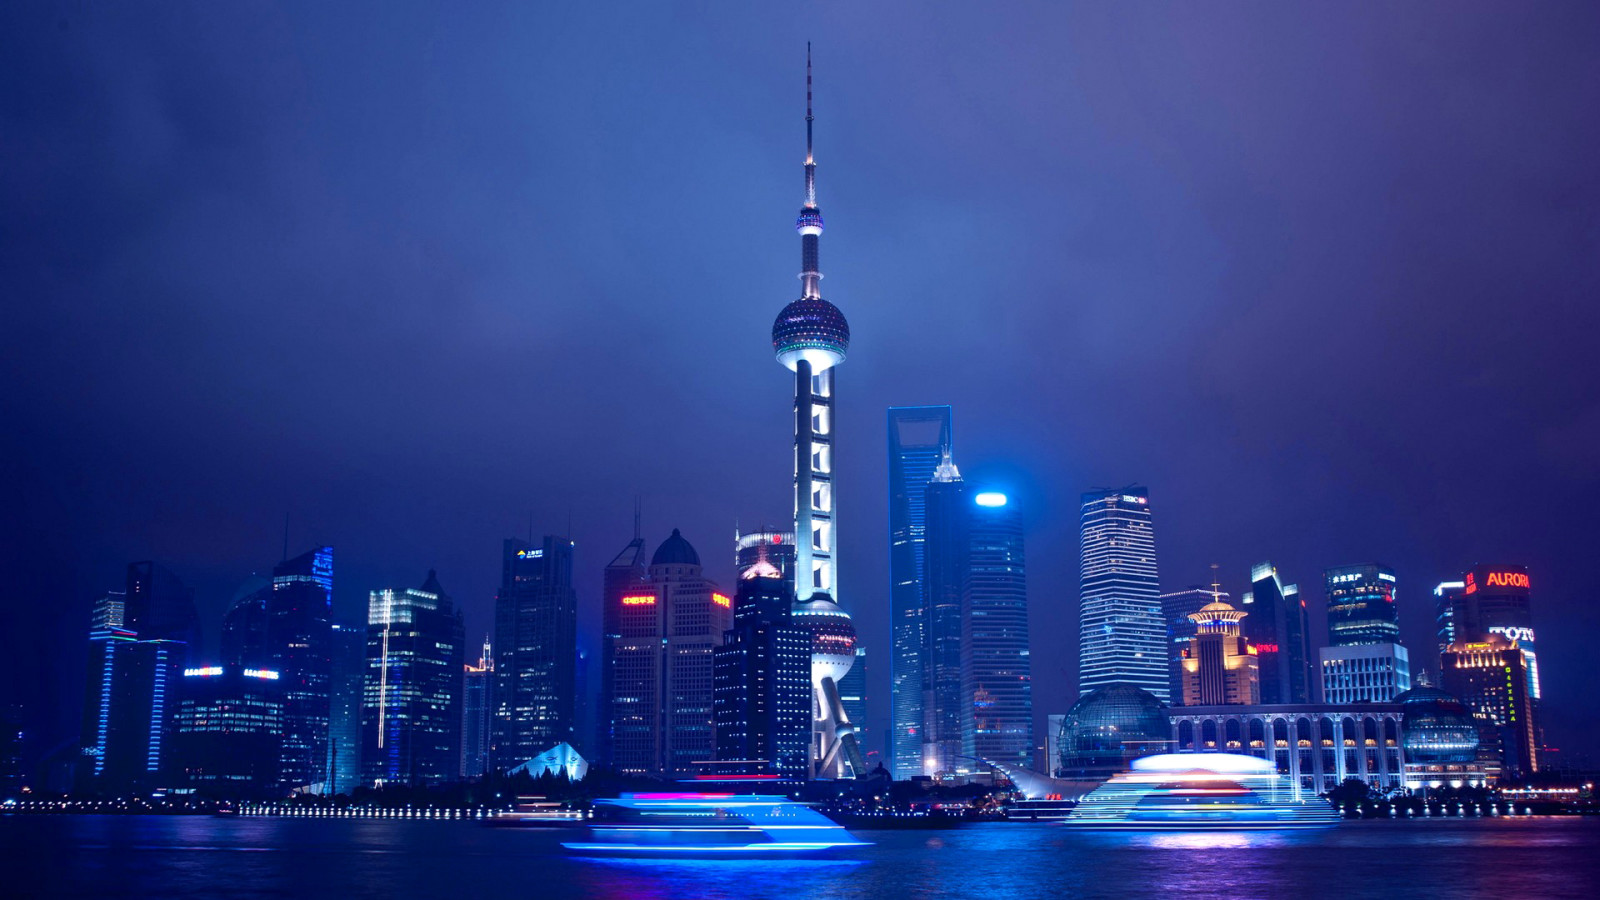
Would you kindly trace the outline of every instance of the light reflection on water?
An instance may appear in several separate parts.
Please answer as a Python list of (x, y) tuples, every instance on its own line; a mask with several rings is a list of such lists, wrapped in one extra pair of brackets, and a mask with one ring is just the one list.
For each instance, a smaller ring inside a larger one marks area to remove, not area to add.
[(558, 845), (565, 835), (551, 831), (485, 828), (470, 823), (175, 817), (61, 817), (0, 818), (0, 871), (7, 874), (5, 896), (62, 896), (312, 898), (482, 897), (491, 900), (563, 900), (568, 897), (667, 900), (681, 898), (875, 900), (945, 897), (1139, 897), (1157, 895), (1320, 896), (1336, 885), (1341, 899), (1397, 896), (1595, 897), (1600, 894), (1600, 820), (1583, 818), (1348, 822), (1321, 832), (1087, 833), (1049, 824), (993, 824), (938, 831), (858, 831), (857, 837), (874, 843), (840, 858), (759, 860), (581, 858), (568, 855)]

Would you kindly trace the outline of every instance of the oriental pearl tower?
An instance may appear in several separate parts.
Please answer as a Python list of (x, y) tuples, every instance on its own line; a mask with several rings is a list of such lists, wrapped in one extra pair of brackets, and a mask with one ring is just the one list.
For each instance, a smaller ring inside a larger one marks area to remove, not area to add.
[(827, 779), (864, 774), (864, 764), (836, 685), (854, 664), (856, 632), (848, 614), (834, 601), (837, 586), (833, 483), (834, 377), (836, 366), (844, 360), (849, 342), (849, 328), (843, 313), (820, 295), (819, 243), (824, 221), (816, 202), (810, 47), (807, 43), (805, 201), (795, 225), (802, 239), (802, 296), (782, 309), (771, 331), (777, 361), (795, 374), (795, 540), (796, 546), (794, 623), (812, 633), (813, 723), (810, 758), (813, 777)]

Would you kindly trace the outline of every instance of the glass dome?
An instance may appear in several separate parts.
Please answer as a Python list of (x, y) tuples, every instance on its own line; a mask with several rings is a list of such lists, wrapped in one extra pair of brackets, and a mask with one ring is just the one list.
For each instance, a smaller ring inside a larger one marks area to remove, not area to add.
[(1479, 741), (1479, 735), (1474, 717), (1460, 700), (1432, 686), (1419, 686), (1398, 695), (1394, 701), (1402, 706), (1402, 744), (1408, 762), (1424, 765), (1466, 764), (1474, 761)]
[(1064, 719), (1061, 732), (1060, 763), (1063, 769), (1074, 770), (1093, 768), (1121, 769), (1127, 758), (1148, 749), (1138, 745), (1170, 741), (1171, 729), (1165, 704), (1145, 690), (1126, 684), (1113, 684), (1092, 691), (1080, 698)]

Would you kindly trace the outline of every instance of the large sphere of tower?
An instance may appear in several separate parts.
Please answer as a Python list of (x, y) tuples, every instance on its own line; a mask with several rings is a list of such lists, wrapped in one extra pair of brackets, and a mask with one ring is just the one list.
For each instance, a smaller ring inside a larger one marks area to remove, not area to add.
[(850, 330), (844, 315), (836, 306), (820, 297), (803, 297), (782, 308), (773, 325), (772, 338), (777, 360), (793, 372), (799, 360), (804, 359), (811, 363), (813, 375), (845, 360), (850, 338)]
[(850, 669), (854, 663), (857, 635), (849, 614), (844, 611), (825, 593), (816, 593), (811, 599), (796, 606), (793, 611), (793, 623), (807, 629), (812, 636), (812, 659), (811, 674), (813, 682), (819, 684), (824, 677), (831, 678), (837, 683)]

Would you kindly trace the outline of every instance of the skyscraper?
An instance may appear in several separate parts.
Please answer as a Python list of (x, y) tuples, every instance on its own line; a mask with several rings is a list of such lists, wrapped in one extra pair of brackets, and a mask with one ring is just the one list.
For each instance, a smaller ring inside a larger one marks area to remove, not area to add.
[(183, 671), (182, 689), (178, 691), (172, 748), (175, 759), (173, 781), (209, 797), (241, 798), (276, 795), (279, 784), (282, 700), (281, 679), (276, 671), (238, 665), (189, 666)]
[(1166, 630), (1162, 615), (1148, 490), (1138, 485), (1119, 490), (1098, 490), (1082, 494), (1079, 694), (1118, 683), (1144, 689), (1164, 703), (1170, 699)]
[(1409, 656), (1405, 647), (1393, 642), (1340, 647), (1324, 647), (1319, 650), (1323, 702), (1328, 704), (1389, 703), (1412, 686)]
[(739, 578), (734, 599), (732, 628), (725, 633), (722, 645), (713, 650), (714, 712), (717, 760), (722, 763), (722, 775), (773, 775), (798, 781), (807, 778), (811, 723), (811, 632), (792, 626), (793, 586), (793, 535), (772, 531), (735, 536)]
[(922, 670), (926, 648), (923, 581), (925, 568), (926, 514), (924, 490), (939, 464), (943, 452), (953, 447), (951, 407), (947, 406), (895, 407), (888, 409), (889, 525), (891, 592), (890, 598), (892, 653), (890, 661), (891, 697), (890, 768), (894, 776), (903, 779), (922, 772), (925, 676)]
[(272, 583), (265, 578), (253, 577), (236, 591), (232, 602), (223, 619), (221, 629), (221, 662), (226, 666), (269, 667), (273, 661), (268, 642), (267, 601), (272, 591)]
[(1184, 590), (1162, 594), (1160, 598), (1163, 619), (1166, 623), (1169, 648), (1169, 687), (1174, 705), (1182, 705), (1184, 676), (1183, 660), (1192, 640), (1198, 632), (1198, 627), (1190, 616), (1208, 604), (1219, 600), (1226, 602), (1230, 599), (1227, 593), (1200, 585), (1191, 585)]
[(323, 783), (327, 776), (329, 725), (331, 708), (333, 548), (323, 546), (281, 563), (274, 569), (271, 592), (265, 598), (267, 649), (272, 669), (279, 672), (284, 696), (280, 775), (288, 789), (310, 788)]
[(101, 652), (97, 658), (101, 691), (90, 694), (94, 701), (94, 750), (96, 782), (110, 791), (138, 790), (158, 786), (171, 772), (170, 742), (173, 737), (182, 672), (199, 650), (199, 627), (193, 592), (166, 568), (149, 561), (130, 564), (127, 572), (119, 625), (117, 619), (118, 595), (109, 595), (97, 605), (91, 640)]
[(629, 774), (687, 776), (703, 771), (694, 764), (715, 759), (713, 652), (733, 623), (733, 599), (703, 575), (702, 563), (693, 546), (676, 529), (652, 554), (647, 579), (620, 599), (621, 615), (613, 654), (612, 752), (615, 768)]
[(88, 788), (104, 772), (114, 694), (115, 662), (117, 650), (135, 640), (137, 635), (125, 627), (126, 592), (113, 590), (99, 598), (92, 609), (89, 633), (89, 650), (84, 709), (80, 740), (82, 758), (77, 768), (76, 779), (80, 788)]
[(367, 625), (363, 622), (335, 622), (332, 626), (332, 671), (330, 689), (329, 748), (327, 784), (329, 794), (348, 794), (361, 783), (362, 741), (361, 709), (363, 697), (363, 685), (366, 668)]
[(374, 590), (370, 596), (367, 629), (367, 669), (364, 681), (362, 711), (362, 781), (368, 784), (437, 784), (455, 780), (459, 776), (461, 753), (461, 694), (463, 679), (463, 623), (431, 569), (421, 588)]
[(1183, 656), (1183, 698), (1185, 706), (1243, 705), (1260, 703), (1258, 659), (1241, 633), (1240, 622), (1248, 614), (1220, 600), (1220, 589), (1215, 589), (1213, 602), (1189, 616), (1196, 626), (1196, 632)]
[(1396, 601), (1396, 576), (1391, 568), (1374, 563), (1331, 568), (1326, 571), (1327, 608), (1330, 645), (1335, 647), (1400, 642)]
[(1530, 697), (1537, 702), (1541, 695), (1534, 629), (1531, 611), (1531, 585), (1526, 566), (1513, 565), (1478, 565), (1464, 574), (1459, 591), (1448, 592), (1452, 641), (1476, 642), (1488, 640), (1491, 635), (1500, 635), (1516, 642), (1525, 657)]
[(1033, 719), (1024, 543), (1021, 516), (1006, 494), (990, 491), (973, 494), (970, 514), (968, 563), (963, 593), (961, 623), (962, 745), (965, 756), (1026, 767), (1033, 763)]
[(852, 760), (860, 760), (853, 733), (836, 685), (853, 664), (855, 631), (847, 613), (838, 606), (832, 593), (837, 591), (835, 501), (833, 480), (834, 376), (836, 366), (844, 360), (849, 342), (849, 326), (840, 310), (820, 295), (819, 241), (824, 222), (816, 202), (810, 58), (807, 51), (807, 147), (805, 171), (806, 198), (796, 225), (802, 239), (802, 296), (782, 309), (773, 324), (772, 339), (777, 361), (795, 374), (795, 533), (797, 541), (796, 592), (798, 621), (813, 630), (814, 739), (811, 753), (814, 774), (823, 778), (840, 777)]
[(486, 634), (477, 664), (469, 663), (464, 666), (464, 681), (462, 697), (462, 752), (460, 774), (463, 778), (474, 779), (483, 777), (488, 772), (490, 740), (490, 724), (492, 720), (492, 691), (494, 667), (491, 641)]
[(1259, 664), (1261, 702), (1271, 704), (1310, 703), (1314, 679), (1312, 674), (1308, 614), (1297, 585), (1284, 585), (1269, 561), (1251, 567), (1252, 589), (1243, 596), (1240, 606), (1248, 615), (1242, 623), (1243, 632), (1256, 650)]
[(1447, 648), (1441, 659), (1441, 688), (1461, 699), (1476, 717), (1489, 744), (1499, 743), (1505, 773), (1517, 779), (1538, 771), (1538, 732), (1529, 692), (1525, 657), (1515, 641), (1497, 633), (1482, 641), (1458, 641)]
[(942, 777), (970, 770), (971, 760), (963, 760), (964, 707), (969, 699), (963, 681), (963, 606), (969, 573), (973, 502), (947, 448), (941, 455), (941, 461), (922, 491), (925, 526), (924, 563), (922, 570), (923, 607), (919, 619), (924, 642), (920, 661), (923, 721), (920, 730), (923, 740), (917, 774)]
[(632, 611), (623, 605), (624, 598), (638, 593), (637, 589), (649, 583), (645, 562), (645, 545), (640, 532), (640, 515), (636, 507), (633, 538), (604, 569), (602, 587), (602, 633), (599, 705), (600, 709), (597, 726), (597, 744), (593, 758), (607, 765), (614, 765), (614, 730), (619, 722), (626, 728), (635, 728), (639, 722), (637, 705), (643, 702), (642, 698), (629, 694), (619, 694), (616, 688), (616, 674), (618, 663), (618, 649), (623, 641), (623, 623), (630, 620)]
[(539, 545), (511, 537), (503, 542), (501, 586), (495, 601), (495, 634), (494, 717), (491, 727), (491, 765), (500, 772), (522, 764), (558, 744), (574, 740), (577, 599), (572, 580), (574, 543), (565, 537), (545, 536)]

